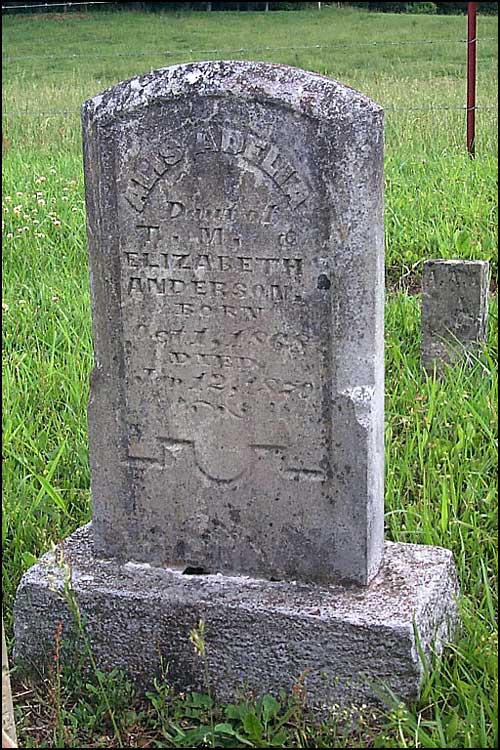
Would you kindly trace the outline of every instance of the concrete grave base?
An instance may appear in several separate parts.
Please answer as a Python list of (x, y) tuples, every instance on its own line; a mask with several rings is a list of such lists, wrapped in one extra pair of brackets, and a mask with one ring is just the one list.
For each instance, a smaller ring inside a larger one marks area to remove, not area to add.
[[(380, 701), (379, 686), (385, 685), (405, 702), (417, 696), (423, 673), (419, 651), (428, 657), (451, 639), (458, 625), (457, 605), (458, 588), (452, 554), (446, 549), (418, 545), (385, 543), (385, 560), (379, 574), (366, 589), (216, 575), (187, 575), (177, 570), (98, 559), (93, 555), (91, 525), (86, 525), (65, 540), (53, 553), (46, 554), (21, 580), (15, 606), (15, 659), (21, 666), (38, 668), (53, 653), (55, 630), (62, 621), (62, 640), (71, 643), (74, 619), (68, 604), (69, 580), (99, 669), (123, 668), (140, 688), (150, 687), (160, 671), (160, 657), (168, 669), (168, 680), (179, 690), (204, 690), (202, 659), (196, 654), (188, 634), (203, 618), (212, 689), (220, 701), (232, 700), (240, 691), (275, 692), (282, 688), (289, 691), (303, 674), (309, 704), (324, 712), (333, 704), (348, 706)], [(416, 643), (415, 630), (419, 633), (420, 647)]]

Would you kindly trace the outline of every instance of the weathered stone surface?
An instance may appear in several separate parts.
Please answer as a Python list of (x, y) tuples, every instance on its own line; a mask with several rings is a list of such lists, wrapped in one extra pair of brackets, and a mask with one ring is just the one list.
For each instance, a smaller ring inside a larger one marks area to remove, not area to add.
[(229, 702), (238, 690), (251, 689), (259, 693), (289, 690), (304, 672), (310, 705), (325, 710), (335, 702), (343, 706), (378, 701), (382, 682), (404, 701), (416, 697), (423, 673), (413, 629), (415, 624), (427, 660), (434, 644), (436, 652), (452, 637), (457, 625), (456, 597), (458, 589), (451, 553), (446, 549), (417, 545), (386, 543), (384, 561), (379, 573), (368, 587), (308, 584), (294, 581), (272, 582), (250, 578), (217, 575), (191, 576), (172, 569), (95, 559), (89, 525), (66, 540), (55, 554), (49, 553), (25, 574), (19, 587), (15, 606), (16, 661), (19, 665), (42, 664), (51, 654), (58, 622), (63, 622), (62, 638), (71, 640), (72, 620), (64, 593), (71, 573), (71, 589), (78, 604), (97, 664), (102, 669), (123, 668), (141, 688), (151, 687), (160, 669), (160, 656), (168, 666), (168, 681), (180, 690), (204, 690), (203, 664), (189, 639), (189, 631), (204, 619), (211, 685), (218, 699)]
[(439, 372), (444, 365), (451, 364), (466, 357), (468, 353), (477, 353), (479, 346), (486, 341), (487, 331), (489, 274), (489, 263), (485, 261), (439, 260), (427, 260), (423, 266), (422, 289), (422, 314), (421, 363), (424, 368), (431, 371), (436, 367)]
[(383, 117), (381, 108), (360, 94), (329, 79), (284, 66), (245, 62), (210, 62), (175, 66), (122, 83), (85, 103), (83, 114), (86, 188), (95, 353), (89, 412), (93, 513), (96, 554), (175, 567), (321, 581), (346, 580), (366, 584), (377, 572), (383, 552)]

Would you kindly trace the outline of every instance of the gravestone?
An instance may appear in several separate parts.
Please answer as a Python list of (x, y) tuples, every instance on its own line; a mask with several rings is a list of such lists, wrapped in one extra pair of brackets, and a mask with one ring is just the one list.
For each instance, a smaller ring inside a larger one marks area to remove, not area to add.
[(452, 364), (478, 353), (482, 344), (486, 343), (487, 329), (489, 268), (488, 261), (446, 260), (438, 259), (426, 261), (423, 266), (422, 287), (422, 319), (421, 362), (424, 369), (431, 371), (436, 367), (438, 371), (442, 371), (444, 365)]
[(124, 87), (87, 103), (84, 114), (85, 157), (96, 367), (93, 374), (90, 413), (91, 470), (96, 554), (117, 558), (217, 572), (366, 583), (377, 573), (383, 550), (383, 326), (382, 111), (356, 92), (329, 84), (333, 97), (327, 100), (324, 79), (313, 78), (305, 91), (303, 74), (288, 74), (285, 85), (282, 69), (255, 66), (173, 68), (166, 76), (143, 79), (131, 85), (124, 114)]
[[(224, 700), (245, 686), (261, 692), (288, 689), (307, 671), (309, 696), (315, 706), (377, 699), (374, 683), (386, 682), (401, 698), (415, 697), (423, 673), (413, 628), (417, 625), (424, 653), (439, 649), (455, 628), (457, 583), (450, 552), (437, 548), (383, 544), (383, 112), (365, 96), (326, 78), (283, 66), (243, 62), (212, 62), (176, 66), (123, 83), (85, 103), (83, 114), (86, 190), (95, 355), (89, 414), (93, 522), (65, 540), (61, 549), (101, 667), (123, 667), (140, 685), (152, 684), (161, 656), (170, 666), (170, 679), (183, 690), (203, 687), (203, 671), (189, 641), (189, 630), (205, 619), (213, 690)], [(71, 632), (70, 610), (61, 596), (68, 574), (50, 554), (24, 576), (15, 605), (18, 658), (38, 659), (58, 620)], [(37, 643), (29, 639), (35, 611), (39, 614)]]

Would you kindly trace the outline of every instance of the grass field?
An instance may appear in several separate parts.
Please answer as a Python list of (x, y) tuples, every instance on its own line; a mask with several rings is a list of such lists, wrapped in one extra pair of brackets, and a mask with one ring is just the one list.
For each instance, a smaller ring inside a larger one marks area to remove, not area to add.
[[(391, 15), (325, 7), (320, 11), (256, 13), (75, 13), (3, 18), (3, 294), (3, 608), (8, 634), (11, 638), (13, 596), (20, 577), (40, 553), (90, 518), (86, 407), (92, 361), (79, 108), (85, 99), (125, 78), (176, 62), (219, 58), (258, 59), (291, 64), (330, 76), (361, 90), (386, 107), (386, 457), (386, 532), (388, 539), (450, 547), (455, 554), (462, 590), (463, 634), (426, 682), (419, 704), (363, 717), (347, 736), (338, 735), (347, 717), (333, 717), (329, 725), (315, 726), (301, 705), (300, 689), (277, 705), (271, 701), (211, 707), (207, 696), (172, 696), (165, 684), (140, 703), (123, 679), (96, 675), (94, 680), (83, 682), (77, 670), (60, 676), (56, 667), (43, 688), (25, 692), (14, 676), (21, 744), (27, 747), (197, 746), (306, 747), (495, 747), (497, 743), (497, 496), (496, 492), (497, 406), (497, 212), (497, 43), (497, 18), (479, 17), (477, 155), (473, 161), (465, 154), (465, 67), (465, 17)], [(441, 382), (419, 373), (420, 275), (422, 261), (432, 257), (489, 259), (493, 273), (488, 344), (471, 368), (454, 367)]]

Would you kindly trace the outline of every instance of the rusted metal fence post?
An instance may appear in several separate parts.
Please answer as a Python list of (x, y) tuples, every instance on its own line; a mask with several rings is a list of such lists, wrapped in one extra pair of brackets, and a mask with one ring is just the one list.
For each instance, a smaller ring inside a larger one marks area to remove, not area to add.
[(475, 154), (475, 120), (476, 98), (476, 32), (477, 2), (468, 2), (467, 7), (467, 129), (466, 127), (467, 149), (470, 157), (473, 158)]

